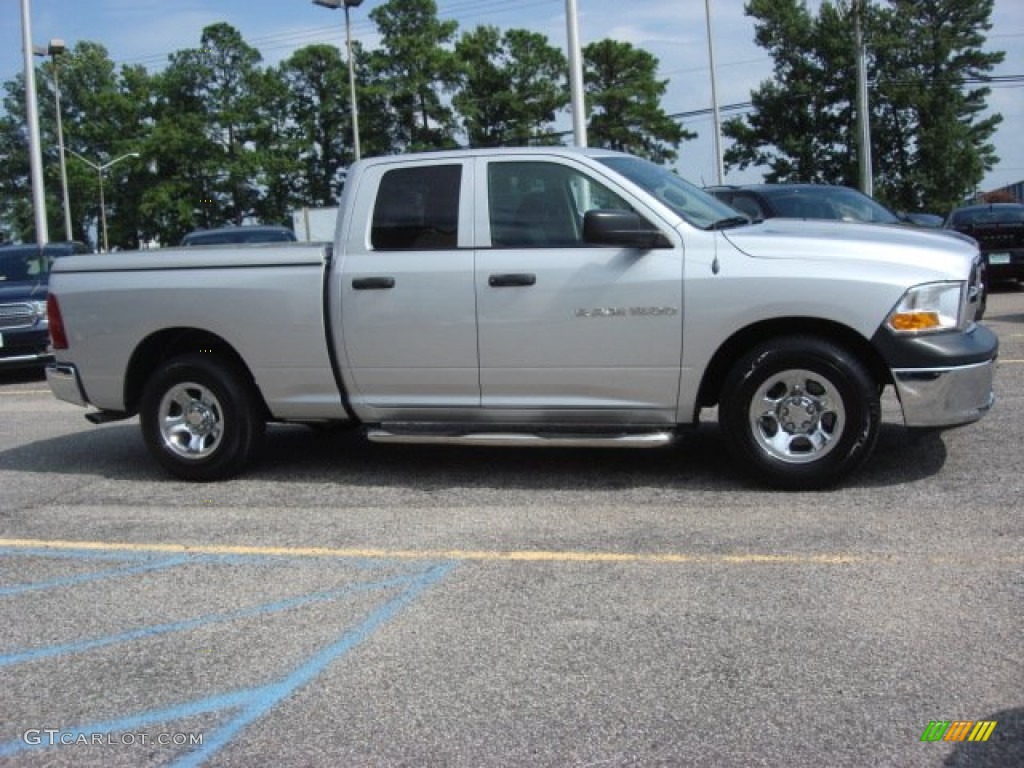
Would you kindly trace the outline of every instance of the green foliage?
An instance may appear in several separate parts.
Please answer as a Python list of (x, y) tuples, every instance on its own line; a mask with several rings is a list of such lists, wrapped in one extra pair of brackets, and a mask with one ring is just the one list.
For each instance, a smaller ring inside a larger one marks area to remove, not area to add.
[[(989, 140), (1001, 118), (979, 119), (989, 89), (970, 87), (1002, 60), (1002, 54), (981, 52), (993, 0), (890, 0), (884, 4), (865, 4), (864, 28), (867, 47), (871, 134), (876, 196), (897, 208), (946, 211), (973, 189), (997, 160)], [(752, 93), (753, 110), (746, 117), (729, 120), (722, 130), (734, 141), (724, 155), (731, 167), (767, 166), (766, 181), (815, 181), (858, 186), (858, 160), (856, 146), (854, 6), (849, 2), (824, 0), (814, 17), (803, 0), (749, 0), (745, 11), (755, 19), (755, 39), (774, 59), (773, 76)]]
[(312, 206), (330, 206), (337, 203), (340, 173), (353, 159), (347, 66), (336, 47), (325, 45), (311, 45), (297, 51), (280, 65), (277, 74), (284, 88), (281, 94), (282, 125), (280, 129), (287, 138), (290, 156), (296, 158), (297, 172), (290, 173), (286, 163), (275, 171), (294, 178), (294, 198)]
[(374, 96), (385, 105), (385, 112), (391, 117), (388, 131), (392, 148), (404, 151), (417, 151), (454, 147), (456, 122), (452, 109), (444, 104), (441, 94), (454, 90), (458, 81), (458, 65), (453, 51), (445, 47), (454, 41), (458, 22), (439, 20), (435, 0), (389, 0), (370, 12), (370, 17), (376, 24), (381, 35), (381, 48), (369, 56)]
[[(150, 73), (140, 66), (116, 67), (101, 44), (83, 41), (57, 59), (65, 145), (89, 162), (66, 155), (74, 238), (102, 247), (98, 175), (94, 166), (118, 161), (102, 172), (110, 247), (129, 248), (151, 238), (172, 246), (190, 229), (250, 221), (288, 223), (292, 209), (335, 204), (348, 167), (354, 159), (347, 62), (333, 45), (312, 45), (296, 51), (277, 66), (265, 67), (258, 52), (230, 24), (216, 23), (203, 29), (196, 46), (174, 52), (162, 72)], [(552, 129), (569, 102), (565, 56), (542, 35), (520, 29), (477, 28), (459, 37), (456, 22), (439, 20), (435, 0), (386, 0), (369, 12), (380, 33), (380, 47), (367, 53), (356, 42), (353, 54), (363, 155), (455, 147), (461, 133), (471, 145), (534, 144), (560, 141)], [(663, 162), (674, 157), (679, 141), (690, 136), (659, 109), (666, 83), (656, 80), (657, 59), (628, 45), (605, 40), (586, 49), (594, 143), (635, 152)], [(0, 217), (13, 240), (35, 239), (24, 109), (24, 85), (20, 75), (3, 84), (3, 107), (0, 111)], [(36, 66), (48, 217), (51, 239), (64, 239), (57, 135), (53, 61)]]
[(588, 129), (588, 143), (630, 153), (663, 163), (676, 159), (675, 149), (684, 140), (695, 136), (666, 114), (659, 104), (668, 82), (656, 80), (657, 57), (626, 43), (606, 39), (586, 46), (583, 51), (585, 89), (591, 114)]
[(459, 88), (452, 100), (463, 121), (463, 126), (470, 146), (526, 145), (551, 142), (551, 133), (556, 113), (566, 107), (569, 101), (566, 82), (567, 62), (562, 53), (548, 44), (543, 35), (520, 29), (508, 30), (502, 35), (496, 27), (480, 26), (460, 39), (455, 48), (460, 68)]

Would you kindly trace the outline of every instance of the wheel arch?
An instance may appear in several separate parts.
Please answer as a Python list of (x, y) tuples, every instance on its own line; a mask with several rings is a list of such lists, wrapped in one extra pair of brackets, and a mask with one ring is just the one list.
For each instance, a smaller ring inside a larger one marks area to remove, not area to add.
[(150, 377), (166, 361), (189, 353), (208, 354), (226, 361), (239, 371), (250, 385), (264, 414), (268, 416), (269, 410), (250, 370), (241, 356), (233, 346), (217, 334), (202, 329), (187, 327), (176, 327), (155, 332), (141, 341), (132, 354), (125, 376), (124, 397), (126, 412), (137, 413), (146, 384)]
[(761, 321), (747, 326), (737, 331), (718, 347), (705, 371), (698, 391), (697, 408), (718, 405), (726, 377), (737, 360), (755, 346), (773, 338), (796, 335), (821, 337), (850, 351), (865, 367), (880, 387), (892, 383), (891, 372), (883, 359), (867, 338), (851, 328), (840, 323), (819, 318), (795, 316)]

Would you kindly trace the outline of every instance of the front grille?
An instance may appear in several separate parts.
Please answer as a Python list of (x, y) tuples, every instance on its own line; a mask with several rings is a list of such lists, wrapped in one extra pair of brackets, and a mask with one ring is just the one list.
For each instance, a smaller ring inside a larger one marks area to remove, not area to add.
[(0, 305), (0, 329), (8, 329), (30, 327), (36, 322), (36, 312), (32, 305), (24, 303), (20, 304), (4, 304)]

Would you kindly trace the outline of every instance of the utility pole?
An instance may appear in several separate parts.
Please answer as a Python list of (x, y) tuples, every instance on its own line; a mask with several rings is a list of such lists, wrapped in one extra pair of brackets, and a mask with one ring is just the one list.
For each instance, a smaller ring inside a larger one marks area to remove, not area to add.
[(579, 35), (578, 13), (576, 0), (566, 0), (566, 8), (570, 77), (570, 88), (572, 119), (575, 145), (579, 147), (587, 147), (587, 130), (585, 114), (582, 60)]
[(872, 161), (866, 54), (863, 37), (863, 25), (867, 0), (853, 0), (852, 7), (854, 18), (856, 69), (857, 115), (858, 152), (860, 191), (869, 196), (873, 195), (873, 186)]
[(724, 184), (724, 168), (721, 144), (721, 126), (718, 101), (717, 97), (716, 74), (710, 8), (710, 0), (705, 0), (706, 19), (709, 61), (711, 78), (711, 88), (714, 140), (714, 149), (716, 165), (716, 177), (718, 186)]
[(34, 213), (37, 245), (46, 245), (49, 241), (40, 139), (39, 123), (34, 64), (29, 0), (21, 0), (21, 7), (23, 43), (26, 110)]

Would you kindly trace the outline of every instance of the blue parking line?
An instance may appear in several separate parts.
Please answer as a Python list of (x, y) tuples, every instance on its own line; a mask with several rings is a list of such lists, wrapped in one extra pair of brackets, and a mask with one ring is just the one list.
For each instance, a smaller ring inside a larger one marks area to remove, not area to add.
[(404, 575), (385, 580), (348, 585), (340, 589), (309, 594), (255, 606), (224, 614), (213, 614), (183, 621), (148, 626), (126, 632), (70, 643), (49, 646), (0, 655), (0, 668), (36, 660), (75, 653), (79, 653), (121, 643), (153, 637), (164, 634), (194, 629), (208, 625), (233, 621), (238, 619), (280, 612), (312, 603), (330, 601), (356, 593), (399, 586), (409, 583), (415, 577)]
[(142, 564), (126, 566), (45, 581), (25, 583), (0, 588), (0, 597), (20, 594), (35, 591), (41, 591), (61, 587), (67, 587), (97, 581), (169, 569), (185, 563), (193, 562), (196, 558), (186, 555), (158, 560), (154, 560)]
[(239, 715), (215, 731), (212, 739), (204, 740), (202, 747), (170, 764), (175, 768), (196, 768), (227, 744), (245, 727), (262, 717), (281, 701), (298, 689), (313, 680), (330, 664), (343, 656), (361, 643), (429, 587), (440, 580), (455, 566), (452, 562), (429, 568), (413, 581), (406, 590), (379, 607), (359, 625), (346, 633), (336, 642), (318, 653), (279, 682), (257, 690), (252, 700), (248, 702)]
[[(176, 768), (196, 768), (226, 746), (244, 728), (265, 715), (274, 707), (301, 687), (311, 682), (329, 666), (367, 639), (428, 588), (442, 579), (456, 566), (453, 562), (431, 566), (420, 573), (405, 578), (407, 585), (403, 591), (375, 609), (357, 626), (343, 633), (337, 641), (319, 652), (276, 682), (139, 713), (124, 718), (63, 730), (73, 736), (101, 733), (124, 733), (157, 724), (163, 724), (204, 714), (241, 709), (239, 713), (213, 732), (211, 739), (205, 739), (201, 747), (170, 764)], [(48, 748), (48, 744), (27, 744), (21, 739), (0, 744), (0, 757), (7, 757), (24, 751)]]

